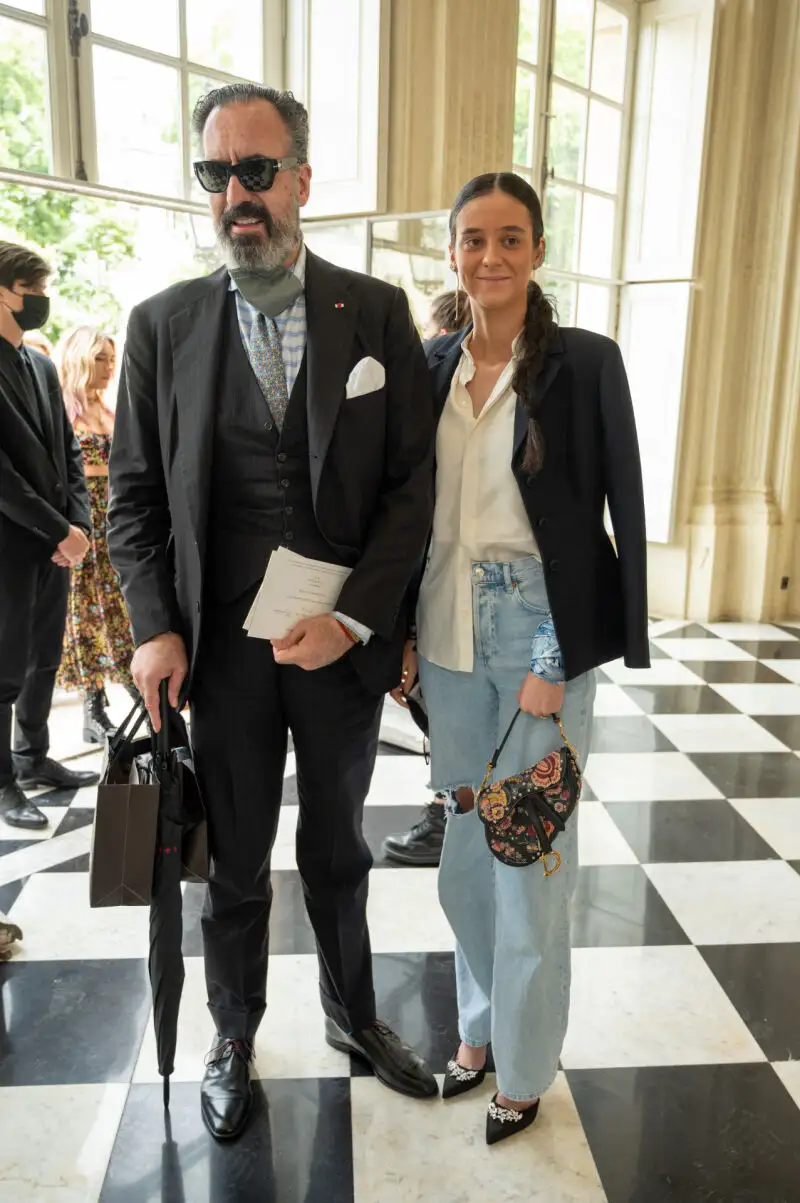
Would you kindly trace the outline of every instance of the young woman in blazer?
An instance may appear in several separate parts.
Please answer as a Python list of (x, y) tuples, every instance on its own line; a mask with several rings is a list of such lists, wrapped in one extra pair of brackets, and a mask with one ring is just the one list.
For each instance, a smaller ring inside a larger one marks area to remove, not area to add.
[[(468, 330), (436, 339), (427, 350), (438, 414), (435, 520), (418, 604), (416, 648), (408, 643), (403, 669), (406, 690), (419, 672), (430, 720), (433, 788), (448, 793), (448, 822), (439, 880), (440, 900), (457, 938), (456, 967), (461, 1045), (448, 1066), (444, 1097), (463, 1093), (483, 1082), (487, 1044), (492, 1042), (498, 1089), (486, 1120), (489, 1144), (531, 1125), (542, 1095), (554, 1081), (567, 1025), (570, 981), (570, 904), (577, 877), (577, 814), (557, 838), (562, 868), (547, 878), (541, 862), (522, 869), (494, 860), (473, 803), (488, 760), (519, 706), (523, 711), (494, 774), (499, 780), (533, 765), (561, 745), (553, 714), (559, 714), (582, 761), (589, 749), (597, 665), (622, 656), (630, 667), (647, 667), (646, 541), (640, 460), (630, 395), (620, 352), (613, 340), (582, 329), (558, 329), (553, 308), (531, 277), (545, 255), (541, 206), (534, 190), (516, 174), (483, 174), (463, 187), (450, 217), (451, 265), (468, 297), (472, 321)], [(606, 501), (614, 528), (616, 552), (605, 528)]]

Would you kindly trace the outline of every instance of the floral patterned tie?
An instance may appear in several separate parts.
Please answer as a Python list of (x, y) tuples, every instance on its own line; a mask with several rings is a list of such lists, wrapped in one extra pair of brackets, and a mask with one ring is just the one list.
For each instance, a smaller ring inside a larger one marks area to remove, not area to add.
[(289, 401), (289, 397), (283, 360), (280, 334), (273, 318), (268, 318), (260, 313), (253, 327), (247, 349), (252, 368), (267, 402), (278, 429), (282, 429)]

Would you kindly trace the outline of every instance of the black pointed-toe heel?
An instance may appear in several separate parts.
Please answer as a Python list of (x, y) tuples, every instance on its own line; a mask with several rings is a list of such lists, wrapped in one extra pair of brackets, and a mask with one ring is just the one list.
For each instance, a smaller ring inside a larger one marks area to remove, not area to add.
[(482, 1084), (486, 1075), (486, 1067), (476, 1070), (471, 1070), (461, 1066), (457, 1060), (457, 1055), (447, 1063), (442, 1089), (442, 1099), (448, 1099), (453, 1098), (468, 1092)]
[(538, 1114), (540, 1099), (531, 1106), (522, 1111), (502, 1107), (497, 1104), (497, 1094), (495, 1094), (489, 1106), (486, 1131), (486, 1144), (493, 1145), (532, 1126)]

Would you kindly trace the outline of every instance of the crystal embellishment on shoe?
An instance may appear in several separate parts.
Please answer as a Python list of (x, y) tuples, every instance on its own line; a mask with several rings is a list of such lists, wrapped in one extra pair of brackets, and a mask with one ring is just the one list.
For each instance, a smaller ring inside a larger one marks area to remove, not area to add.
[(455, 1060), (450, 1060), (447, 1064), (447, 1071), (457, 1082), (468, 1082), (479, 1076), (482, 1070), (470, 1070), (462, 1066)]
[(478, 1087), (483, 1083), (486, 1073), (486, 1067), (476, 1070), (472, 1070), (460, 1065), (456, 1056), (447, 1063), (445, 1076), (442, 1088), (442, 1099), (451, 1099)]
[(501, 1123), (518, 1123), (523, 1119), (524, 1112), (502, 1107), (492, 1100), (489, 1106), (489, 1114), (491, 1118)]
[(489, 1146), (499, 1142), (524, 1130), (533, 1124), (538, 1114), (540, 1103), (538, 1099), (530, 1106), (521, 1111), (513, 1108), (502, 1107), (497, 1102), (497, 1093), (490, 1102), (487, 1116), (486, 1131), (486, 1141)]

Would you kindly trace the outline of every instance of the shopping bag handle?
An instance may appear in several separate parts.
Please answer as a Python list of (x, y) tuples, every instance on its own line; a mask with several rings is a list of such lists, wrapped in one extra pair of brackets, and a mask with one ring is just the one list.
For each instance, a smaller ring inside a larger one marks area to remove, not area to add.
[[(143, 699), (139, 699), (120, 726), (109, 740), (108, 768), (112, 766), (132, 744), (147, 717), (147, 713)], [(130, 723), (134, 724), (129, 729)]]

